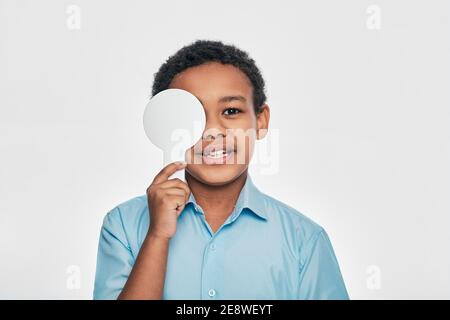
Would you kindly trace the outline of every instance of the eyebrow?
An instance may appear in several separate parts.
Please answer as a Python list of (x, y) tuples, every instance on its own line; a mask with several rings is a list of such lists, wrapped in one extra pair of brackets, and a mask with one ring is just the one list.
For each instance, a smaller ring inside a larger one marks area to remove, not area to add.
[[(244, 102), (246, 102), (246, 98), (244, 96), (240, 95), (231, 95), (229, 96), (224, 96), (219, 98), (218, 101), (220, 103), (224, 102), (228, 102), (236, 100)], [(200, 99), (199, 100), (204, 106), (204, 102)]]
[(236, 95), (234, 96), (226, 96), (219, 98), (218, 102), (229, 102), (234, 100), (238, 100), (243, 102), (247, 102), (246, 101), (245, 97), (244, 97), (240, 95)]

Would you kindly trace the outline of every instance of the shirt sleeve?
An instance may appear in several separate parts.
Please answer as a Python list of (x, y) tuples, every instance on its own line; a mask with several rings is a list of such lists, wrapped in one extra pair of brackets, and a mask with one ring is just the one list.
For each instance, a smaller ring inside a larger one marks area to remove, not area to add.
[(316, 233), (306, 244), (302, 251), (301, 258), (303, 261), (300, 271), (300, 282), (298, 294), (298, 299), (307, 300), (347, 300), (349, 298), (339, 267), (336, 257), (329, 238), (325, 230), (321, 229), (321, 231)]
[(108, 300), (117, 299), (123, 288), (128, 278), (134, 263), (134, 258), (129, 245), (127, 239), (122, 222), (119, 209), (115, 208), (106, 215), (102, 225), (98, 247), (96, 271), (93, 298), (96, 300)]

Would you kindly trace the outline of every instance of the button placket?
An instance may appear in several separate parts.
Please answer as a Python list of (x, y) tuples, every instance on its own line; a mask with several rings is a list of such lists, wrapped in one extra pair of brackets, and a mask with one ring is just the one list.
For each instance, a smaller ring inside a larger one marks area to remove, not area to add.
[(205, 246), (203, 266), (202, 271), (202, 297), (209, 300), (216, 299), (220, 299), (222, 288), (223, 290), (223, 278), (222, 276), (224, 271), (223, 260), (223, 253), (221, 252), (221, 248), (222, 232), (218, 232), (214, 234), (206, 244)]
[(241, 206), (236, 206), (230, 216), (214, 234), (206, 221), (204, 214), (200, 217), (205, 227), (208, 231), (210, 236), (209, 241), (205, 244), (202, 267), (201, 284), (201, 295), (202, 299), (212, 300), (213, 299), (220, 299), (223, 297), (225, 285), (224, 271), (224, 256), (223, 247), (221, 244), (228, 233), (228, 229), (237, 217), (238, 216), (237, 211), (241, 210)]

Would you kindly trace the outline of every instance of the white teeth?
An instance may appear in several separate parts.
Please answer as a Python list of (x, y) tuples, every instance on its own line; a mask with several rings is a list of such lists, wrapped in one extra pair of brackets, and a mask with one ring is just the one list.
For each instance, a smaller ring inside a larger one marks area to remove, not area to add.
[(223, 156), (228, 153), (226, 151), (222, 149), (223, 150), (218, 150), (210, 152), (207, 154), (204, 155), (210, 158), (219, 158), (223, 157)]

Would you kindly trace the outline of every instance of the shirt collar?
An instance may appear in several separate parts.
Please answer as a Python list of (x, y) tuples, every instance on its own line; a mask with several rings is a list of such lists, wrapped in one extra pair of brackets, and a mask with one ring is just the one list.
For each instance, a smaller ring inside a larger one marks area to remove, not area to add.
[[(264, 200), (264, 195), (254, 184), (252, 179), (249, 174), (247, 174), (246, 181), (242, 189), (236, 202), (235, 209), (230, 217), (231, 221), (234, 221), (241, 213), (243, 209), (248, 208), (252, 212), (267, 221), (267, 216), (265, 204)], [(203, 214), (202, 208), (198, 205), (192, 192), (191, 191), (187, 204), (192, 203), (195, 211)]]

